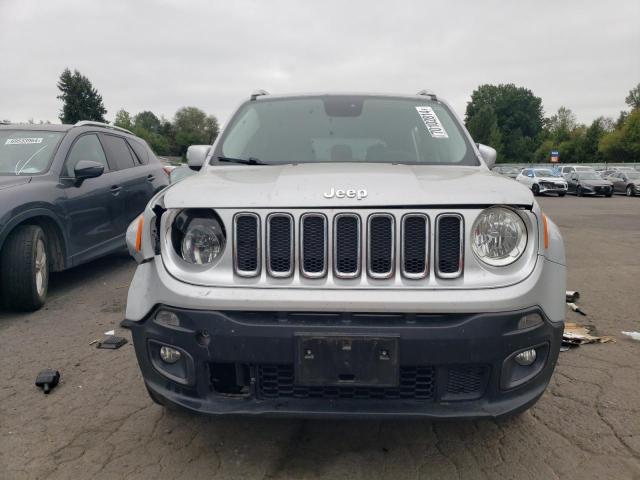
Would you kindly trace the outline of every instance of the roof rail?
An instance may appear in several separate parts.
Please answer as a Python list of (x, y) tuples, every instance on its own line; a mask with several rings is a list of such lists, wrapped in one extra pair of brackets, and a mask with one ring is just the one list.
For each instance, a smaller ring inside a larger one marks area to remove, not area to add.
[(265, 91), (267, 90), (260, 89), (253, 92), (250, 97), (251, 101), (255, 101), (259, 96), (264, 96), (269, 95), (269, 92)]
[(423, 96), (427, 96), (431, 98), (432, 100), (437, 101), (437, 97), (435, 93), (433, 91), (426, 89), (425, 89), (418, 91), (416, 95)]
[(76, 122), (74, 126), (97, 126), (101, 127), (121, 131), (132, 135), (136, 135), (129, 130), (116, 126), (101, 122), (84, 120)]

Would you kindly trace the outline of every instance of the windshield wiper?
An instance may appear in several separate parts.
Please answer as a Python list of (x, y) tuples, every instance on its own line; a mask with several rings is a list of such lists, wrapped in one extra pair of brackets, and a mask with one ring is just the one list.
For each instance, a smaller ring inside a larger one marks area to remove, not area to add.
[(247, 159), (236, 158), (219, 156), (216, 157), (218, 161), (223, 162), (243, 164), (250, 165), (266, 165), (268, 164), (256, 158), (250, 157)]

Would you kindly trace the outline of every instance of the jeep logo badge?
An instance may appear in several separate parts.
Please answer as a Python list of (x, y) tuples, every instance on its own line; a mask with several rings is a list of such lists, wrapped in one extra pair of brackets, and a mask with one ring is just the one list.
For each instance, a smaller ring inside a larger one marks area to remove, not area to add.
[(324, 197), (328, 199), (335, 198), (354, 198), (358, 200), (361, 200), (367, 197), (367, 189), (349, 189), (345, 190), (341, 189), (336, 189), (332, 187), (330, 191), (323, 194)]

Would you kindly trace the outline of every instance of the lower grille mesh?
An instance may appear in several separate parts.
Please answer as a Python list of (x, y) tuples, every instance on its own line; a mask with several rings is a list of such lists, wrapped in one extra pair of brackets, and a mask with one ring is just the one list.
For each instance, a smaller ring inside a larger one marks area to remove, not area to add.
[(435, 368), (428, 366), (400, 367), (400, 385), (394, 388), (382, 387), (336, 386), (300, 386), (294, 384), (294, 370), (292, 365), (258, 365), (258, 394), (260, 398), (297, 398), (302, 399), (313, 398), (336, 399), (340, 398), (361, 399), (411, 399), (430, 400), (434, 398), (435, 392)]

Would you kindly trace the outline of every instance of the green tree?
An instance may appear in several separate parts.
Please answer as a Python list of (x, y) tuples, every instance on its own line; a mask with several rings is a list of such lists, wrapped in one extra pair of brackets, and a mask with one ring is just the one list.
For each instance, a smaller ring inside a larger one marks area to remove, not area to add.
[(207, 116), (205, 112), (195, 107), (183, 107), (176, 112), (174, 119), (173, 126), (175, 130), (175, 140), (180, 155), (184, 155), (188, 147), (195, 144), (210, 144), (214, 141), (218, 134), (219, 130), (217, 119), (213, 116)]
[(160, 130), (160, 120), (153, 112), (149, 111), (143, 111), (134, 116), (134, 124), (136, 128), (141, 128), (148, 131), (152, 133), (158, 134)]
[(490, 106), (495, 114), (497, 126), (501, 141), (501, 162), (527, 162), (532, 161), (537, 148), (541, 142), (540, 134), (542, 130), (544, 118), (543, 117), (542, 100), (534, 95), (531, 90), (511, 84), (493, 85), (486, 84), (480, 86), (472, 93), (471, 100), (467, 105), (465, 119), (466, 127), (477, 122), (473, 119), (477, 115), (487, 115), (485, 108)]
[(102, 97), (92, 85), (88, 78), (81, 74), (78, 70), (74, 70), (73, 74), (67, 67), (60, 76), (57, 86), (61, 93), (57, 98), (63, 101), (63, 106), (59, 118), (63, 124), (74, 124), (81, 120), (90, 120), (94, 121), (105, 122), (104, 116), (107, 112), (103, 104)]
[(631, 89), (628, 95), (625, 99), (625, 103), (633, 110), (640, 108), (640, 83), (639, 83), (632, 89)]
[(468, 122), (467, 127), (474, 141), (493, 147), (498, 153), (498, 159), (500, 159), (499, 153), (502, 148), (502, 137), (497, 125), (497, 118), (493, 109), (490, 105), (486, 105), (479, 110)]
[(599, 143), (599, 150), (607, 162), (636, 162), (640, 161), (640, 109), (635, 109), (626, 117), (621, 127), (609, 133), (603, 135)]
[(128, 130), (132, 130), (133, 124), (130, 114), (125, 109), (120, 109), (116, 114), (114, 122), (114, 125)]
[(577, 128), (578, 124), (575, 114), (569, 109), (563, 106), (561, 106), (556, 114), (550, 117), (547, 123), (547, 126), (549, 133), (556, 143), (560, 143), (569, 140), (571, 137), (571, 133)]

